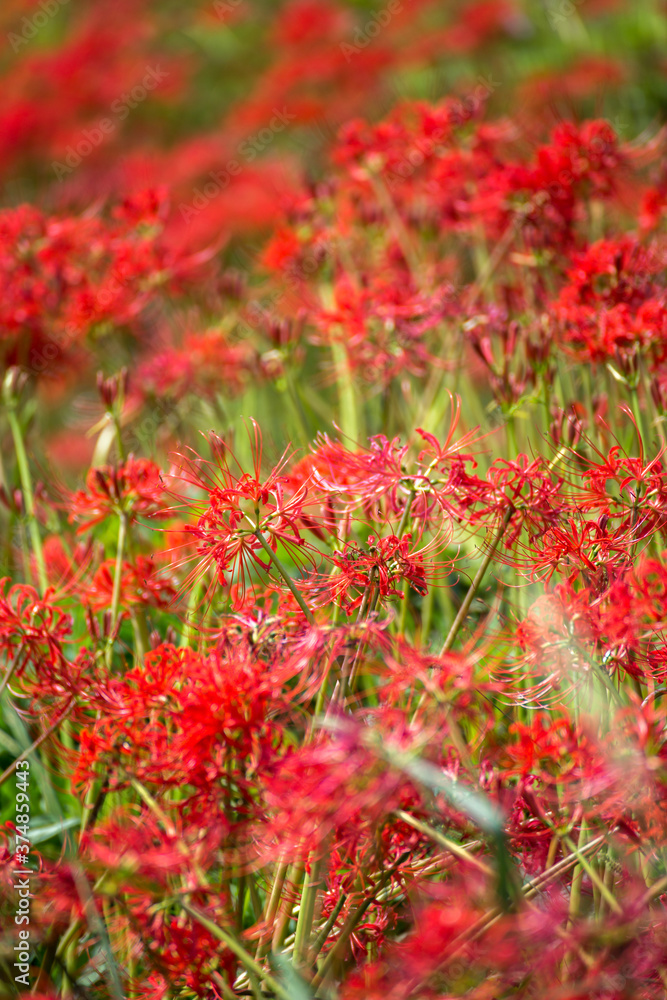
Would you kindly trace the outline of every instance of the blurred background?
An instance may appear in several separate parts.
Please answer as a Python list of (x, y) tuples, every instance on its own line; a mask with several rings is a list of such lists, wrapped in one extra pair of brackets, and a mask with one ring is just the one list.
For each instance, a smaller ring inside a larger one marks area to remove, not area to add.
[[(166, 185), (170, 194), (172, 239), (196, 247), (225, 245), (236, 234), (270, 229), (283, 199), (303, 177), (321, 177), (326, 154), (340, 124), (358, 115), (377, 120), (400, 100), (436, 100), (487, 85), (491, 117), (510, 112), (530, 142), (531, 131), (543, 132), (562, 118), (606, 117), (625, 143), (664, 120), (667, 103), (667, 9), (656, 0), (548, 0), (483, 0), (476, 2), (404, 0), (376, 4), (338, 0), (220, 0), (184, 3), (134, 0), (4, 0), (0, 14), (2, 85), (0, 92), (0, 179), (4, 207), (31, 201), (51, 211), (74, 211), (89, 207), (94, 200), (126, 195), (150, 185)], [(207, 211), (188, 221), (177, 206), (192, 203), (196, 187), (236, 158), (245, 168), (211, 199)], [(283, 114), (286, 126), (279, 131), (270, 125), (277, 111)], [(86, 132), (92, 149), (77, 162), (77, 148), (87, 149)], [(97, 145), (97, 131), (105, 120), (108, 125)]]
[[(166, 454), (206, 395), (206, 410), (188, 423), (216, 427), (226, 420), (225, 397), (247, 391), (237, 410), (262, 417), (251, 391), (258, 372), (243, 375), (246, 340), (236, 323), (245, 285), (262, 286), (263, 248), (289, 212), (298, 221), (300, 207), (314, 191), (321, 201), (341, 125), (357, 117), (378, 122), (403, 101), (437, 102), (460, 94), (464, 116), (469, 102), (484, 101), (484, 119), (507, 131), (514, 157), (530, 157), (561, 120), (607, 119), (622, 143), (646, 150), (663, 125), (667, 103), (667, 9), (657, 0), (462, 0), (382, 0), (372, 3), (343, 0), (219, 0), (184, 3), (149, 0), (4, 0), (0, 12), (0, 297), (0, 347), (5, 364), (27, 367), (36, 388), (36, 453), (67, 479), (93, 459), (94, 437), (88, 433), (103, 414), (93, 383), (96, 369), (110, 375), (129, 364), (135, 375), (127, 420), (147, 411), (134, 450)], [(173, 391), (184, 356), (196, 352), (201, 372), (220, 375), (224, 391), (215, 395), (190, 382), (195, 394)], [(263, 377), (275, 375), (270, 336), (261, 358)], [(269, 263), (275, 264), (290, 250), (274, 238)], [(224, 329), (236, 338), (223, 344), (218, 333), (232, 309), (237, 311)], [(80, 288), (93, 273), (87, 308)], [(166, 350), (170, 353), (156, 378), (151, 373)], [(94, 458), (106, 459), (103, 445)], [(137, 225), (146, 238), (137, 243)]]

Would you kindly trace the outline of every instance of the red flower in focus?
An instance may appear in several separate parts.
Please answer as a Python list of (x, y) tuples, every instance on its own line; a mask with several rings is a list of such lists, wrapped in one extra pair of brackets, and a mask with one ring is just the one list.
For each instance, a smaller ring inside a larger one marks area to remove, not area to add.
[[(277, 552), (279, 543), (286, 547), (298, 565), (305, 561), (313, 568), (320, 551), (302, 537), (299, 522), (305, 512), (310, 522), (317, 521), (315, 514), (320, 497), (309, 482), (305, 482), (292, 491), (288, 490), (288, 478), (282, 473), (289, 456), (286, 451), (265, 480), (261, 474), (262, 444), (259, 428), (253, 420), (253, 474), (245, 473), (223, 440), (216, 435), (208, 435), (217, 462), (181, 457), (184, 468), (180, 481), (204, 493), (204, 498), (187, 499), (185, 504), (197, 514), (197, 523), (184, 528), (198, 541), (197, 550), (200, 561), (187, 580), (188, 585), (215, 569), (216, 577), (209, 586), (209, 593), (216, 584), (237, 584), (233, 605), (235, 611), (243, 607), (245, 591), (253, 566), (268, 573), (272, 563), (260, 538), (261, 534), (273, 552)], [(238, 472), (233, 470), (231, 462), (237, 465)]]
[(408, 533), (400, 539), (395, 535), (377, 539), (369, 535), (366, 551), (353, 541), (346, 544), (341, 552), (333, 554), (332, 561), (339, 572), (331, 575), (326, 584), (327, 601), (338, 600), (349, 614), (369, 597), (369, 592), (375, 595), (369, 602), (371, 606), (379, 599), (392, 596), (403, 597), (403, 591), (397, 589), (402, 579), (406, 579), (417, 592), (423, 595), (427, 594), (426, 577), (422, 553), (411, 553), (412, 534)]

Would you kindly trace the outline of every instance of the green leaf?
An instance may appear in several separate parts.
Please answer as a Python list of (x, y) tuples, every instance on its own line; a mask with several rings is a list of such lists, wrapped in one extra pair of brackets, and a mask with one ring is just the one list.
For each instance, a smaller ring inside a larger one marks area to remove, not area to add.
[(271, 963), (276, 969), (281, 979), (293, 1000), (312, 1000), (312, 994), (306, 982), (295, 969), (291, 961), (283, 953), (271, 953)]
[(51, 823), (43, 826), (31, 824), (30, 831), (30, 839), (32, 844), (38, 844), (48, 840), (55, 835), (64, 833), (67, 830), (80, 826), (81, 819), (74, 816), (59, 822)]
[[(64, 818), (61, 804), (54, 789), (49, 775), (35, 752), (29, 756), (30, 764), (30, 776), (34, 775), (35, 781), (41, 793), (44, 805), (44, 812), (47, 817), (55, 822), (62, 822)], [(32, 742), (24, 723), (13, 704), (8, 699), (6, 690), (3, 707), (3, 715), (17, 742), (17, 756), (29, 748)]]

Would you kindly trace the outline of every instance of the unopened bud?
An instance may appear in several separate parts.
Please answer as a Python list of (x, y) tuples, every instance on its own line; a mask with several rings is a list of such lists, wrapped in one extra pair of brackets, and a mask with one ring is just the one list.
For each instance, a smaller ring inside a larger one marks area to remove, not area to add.
[(269, 338), (277, 347), (283, 347), (287, 345), (291, 339), (292, 333), (292, 324), (290, 320), (286, 318), (279, 319), (281, 320), (267, 319), (266, 331)]
[(27, 382), (29, 377), (28, 373), (16, 366), (11, 366), (6, 373), (3, 382), (3, 398), (6, 405), (12, 405), (20, 395)]
[(109, 487), (105, 476), (100, 469), (93, 469), (93, 476), (98, 490), (108, 496), (110, 496)]
[(567, 440), (569, 445), (573, 447), (579, 442), (582, 432), (582, 421), (573, 411), (567, 415)]
[(118, 398), (122, 399), (126, 396), (129, 377), (129, 373), (127, 367), (123, 367), (118, 374), (109, 378), (105, 378), (102, 372), (97, 372), (97, 386), (98, 392), (106, 409), (110, 410)]
[(218, 287), (220, 293), (223, 297), (239, 301), (243, 298), (245, 290), (245, 278), (241, 272), (231, 269), (224, 272), (219, 280)]
[(87, 610), (86, 616), (88, 631), (92, 639), (97, 642), (100, 637), (100, 630), (98, 621), (93, 614), (91, 609), (89, 607)]
[(115, 380), (105, 378), (102, 372), (98, 372), (96, 381), (98, 392), (106, 409), (109, 410), (112, 406), (115, 399), (116, 389)]

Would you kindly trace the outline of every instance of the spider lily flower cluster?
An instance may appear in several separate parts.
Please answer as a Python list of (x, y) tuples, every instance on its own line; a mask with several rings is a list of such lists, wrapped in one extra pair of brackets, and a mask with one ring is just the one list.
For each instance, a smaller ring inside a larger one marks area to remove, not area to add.
[[(0, 964), (4, 983), (17, 938), (13, 873), (26, 859), (13, 798), (17, 762), (31, 761), (30, 993), (45, 1000), (262, 1000), (408, 1000), (539, 996), (555, 1000), (659, 1000), (667, 987), (667, 372), (664, 133), (630, 135), (609, 120), (586, 118), (598, 79), (613, 80), (614, 66), (591, 59), (568, 77), (579, 112), (549, 124), (532, 91), (553, 94), (554, 79), (505, 79), (476, 99), (406, 100), (380, 117), (364, 108), (359, 79), (372, 91), (387, 67), (412, 68), (442, 45), (475, 58), (526, 26), (514, 4), (466, 3), (445, 15), (429, 0), (405, 6), (349, 61), (340, 47), (355, 33), (351, 10), (340, 0), (280, 3), (273, 29), (277, 49), (255, 79), (226, 122), (234, 143), (261, 130), (266, 108), (286, 107), (295, 138), (308, 146), (308, 171), (275, 169), (274, 150), (245, 167), (185, 230), (173, 208), (225, 153), (217, 134), (193, 136), (150, 116), (151, 156), (127, 134), (130, 161), (91, 154), (55, 201), (0, 209), (1, 341), (3, 365), (0, 615)], [(51, 68), (61, 90), (77, 65), (87, 82), (57, 129), (39, 103), (30, 117), (33, 143), (63, 144), (92, 104), (91, 44), (105, 11), (105, 71), (122, 88), (165, 31), (172, 103), (193, 87), (190, 62), (179, 63), (168, 11), (154, 28), (146, 4), (137, 26), (123, 0), (103, 0)], [(13, 125), (14, 152), (0, 139), (0, 176), (17, 158), (40, 179), (30, 143)], [(317, 152), (303, 130), (326, 107), (341, 128), (322, 127)], [(239, 246), (250, 217), (265, 226), (252, 257)], [(239, 2), (232, 18), (241, 47), (251, 13)], [(17, 76), (0, 121), (15, 122), (14, 95), (29, 85)], [(231, 31), (202, 9), (207, 32)], [(159, 176), (161, 187), (137, 190), (142, 174)], [(270, 206), (262, 190), (282, 178)], [(98, 202), (111, 183), (123, 196)], [(614, 4), (596, 3), (614, 25)]]

